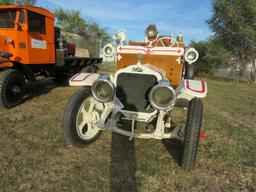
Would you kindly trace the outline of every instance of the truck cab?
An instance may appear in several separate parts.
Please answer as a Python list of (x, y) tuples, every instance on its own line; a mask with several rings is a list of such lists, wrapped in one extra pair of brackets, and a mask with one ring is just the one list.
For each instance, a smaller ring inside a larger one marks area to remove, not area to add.
[(0, 6), (0, 50), (1, 54), (0, 63), (6, 62), (0, 66), (12, 66), (14, 62), (20, 63), (28, 65), (37, 64), (55, 64), (55, 54), (53, 54), (55, 49), (54, 30), (54, 15), (50, 12), (42, 8), (30, 6)]

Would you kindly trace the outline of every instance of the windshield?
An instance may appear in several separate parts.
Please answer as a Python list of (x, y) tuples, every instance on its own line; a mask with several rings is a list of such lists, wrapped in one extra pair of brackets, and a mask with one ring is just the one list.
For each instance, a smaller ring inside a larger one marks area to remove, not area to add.
[(0, 11), (0, 28), (14, 28), (15, 19), (16, 17), (16, 11), (14, 10), (10, 10), (6, 11)]

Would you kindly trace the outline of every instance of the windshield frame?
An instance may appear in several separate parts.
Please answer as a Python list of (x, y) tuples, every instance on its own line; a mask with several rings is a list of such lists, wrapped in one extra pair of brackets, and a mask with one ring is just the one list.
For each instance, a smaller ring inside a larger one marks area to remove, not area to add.
[(3, 29), (11, 29), (15, 28), (15, 25), (18, 13), (18, 10), (14, 9), (1, 9), (0, 12), (0, 28)]

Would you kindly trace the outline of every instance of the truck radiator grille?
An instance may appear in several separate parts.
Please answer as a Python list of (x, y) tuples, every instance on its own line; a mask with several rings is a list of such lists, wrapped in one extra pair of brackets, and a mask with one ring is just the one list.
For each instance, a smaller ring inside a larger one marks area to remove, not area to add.
[(153, 86), (157, 84), (157, 78), (153, 75), (142, 74), (124, 73), (120, 73), (117, 78), (116, 95), (122, 103), (124, 106), (123, 110), (138, 112), (150, 113), (154, 111), (154, 109), (150, 107), (149, 106), (149, 100), (148, 98), (149, 92)]

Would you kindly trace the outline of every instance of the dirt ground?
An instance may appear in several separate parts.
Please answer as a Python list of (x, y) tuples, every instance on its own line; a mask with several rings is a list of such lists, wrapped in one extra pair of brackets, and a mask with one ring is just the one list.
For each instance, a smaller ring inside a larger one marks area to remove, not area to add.
[(204, 115), (203, 130), (208, 137), (200, 141), (197, 165), (196, 169), (190, 173), (185, 173), (178, 164), (180, 145), (166, 141), (150, 140), (141, 140), (137, 139), (130, 141), (125, 137), (105, 131), (96, 142), (83, 149), (77, 149), (67, 145), (64, 141), (62, 130), (62, 124), (63, 112), (68, 99), (78, 88), (56, 85), (49, 79), (37, 83), (36, 89), (31, 92), (24, 103), (10, 110), (0, 109), (0, 191), (6, 192), (17, 191), (110, 191), (212, 191), (256, 191), (256, 147), (255, 143), (256, 137), (256, 87), (247, 84), (207, 79), (209, 91), (208, 95), (204, 102)]

